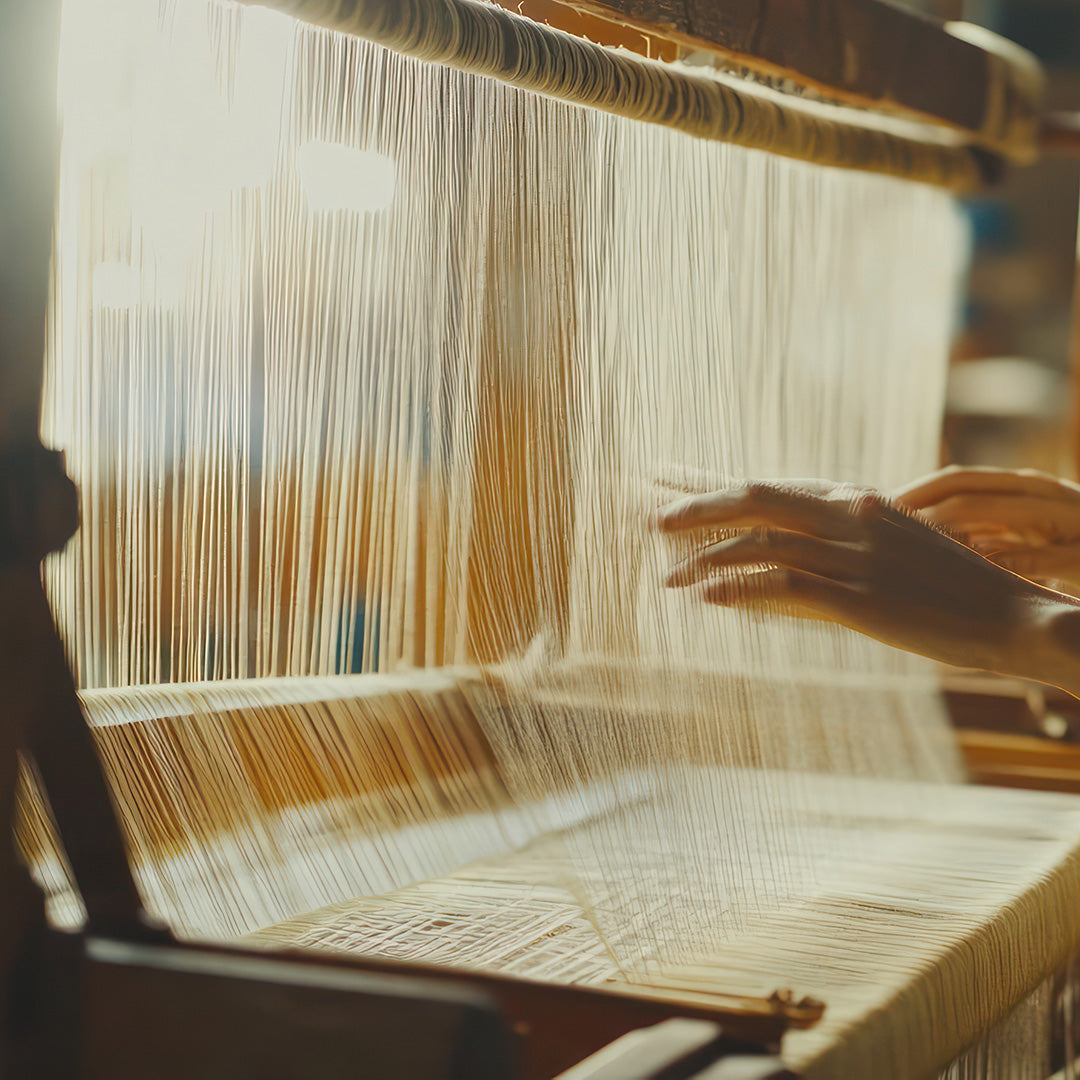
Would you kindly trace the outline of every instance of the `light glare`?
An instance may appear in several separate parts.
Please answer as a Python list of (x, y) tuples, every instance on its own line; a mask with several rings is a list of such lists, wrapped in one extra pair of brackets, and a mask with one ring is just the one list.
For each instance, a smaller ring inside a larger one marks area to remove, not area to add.
[(319, 141), (309, 141), (299, 149), (298, 164), (301, 181), (310, 208), (315, 211), (349, 210), (361, 212), (379, 211), (389, 206), (393, 199), (396, 182), (396, 173), (393, 161), (382, 153)]
[(100, 308), (124, 309), (133, 307), (137, 304), (140, 293), (140, 276), (137, 270), (129, 264), (117, 261), (107, 261), (99, 264), (94, 268), (92, 282), (92, 296), (94, 305)]

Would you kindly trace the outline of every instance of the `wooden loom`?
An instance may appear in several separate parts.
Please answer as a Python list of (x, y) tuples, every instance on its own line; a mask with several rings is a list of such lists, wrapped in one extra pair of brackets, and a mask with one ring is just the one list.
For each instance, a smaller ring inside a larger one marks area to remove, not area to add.
[[(110, 802), (41, 588), (37, 565), (44, 554), (61, 547), (76, 526), (75, 495), (59, 461), (36, 442), (37, 407), (51, 209), (51, 156), (40, 135), (52, 129), (49, 96), (34, 93), (33, 70), (51, 70), (50, 12), (38, 11), (36, 19), (4, 12), (5, 99), (21, 104), (3, 159), (18, 162), (20, 187), (10, 209), (27, 230), (18, 293), (9, 273), (2, 279), (4, 390), (0, 408), (0, 678), (5, 689), (4, 758), (5, 827), (11, 831), (17, 752), (32, 756), (49, 794), (62, 842), (89, 917), (85, 934), (64, 936), (44, 927), (38, 898), (8, 851), (4, 861), (0, 924), (5, 932), (1, 961), (8, 1009), (4, 1066), (12, 1076), (253, 1076), (272, 1075), (346, 1076), (363, 1060), (369, 1076), (515, 1076), (513, 1040), (520, 1042), (523, 1076), (552, 1076), (629, 1031), (673, 1018), (699, 1022), (656, 1031), (650, 1051), (632, 1047), (633, 1063), (579, 1076), (692, 1076), (724, 1057), (742, 1057), (740, 1076), (778, 1075), (773, 1053), (787, 1027), (811, 1024), (821, 1009), (784, 997), (693, 1005), (390, 963), (316, 960), (179, 944), (144, 918)], [(717, 6), (698, 12), (684, 5), (588, 2), (535, 12), (571, 28), (583, 14), (619, 26), (638, 26), (665, 50), (704, 46), (771, 72), (782, 72), (848, 101), (909, 111), (966, 132), (989, 172), (1004, 160), (1027, 161), (1037, 153), (1038, 105), (1027, 78), (1005, 59), (876, 0), (841, 0), (810, 11), (799, 5)], [(917, 79), (901, 60), (909, 46), (927, 62)]]

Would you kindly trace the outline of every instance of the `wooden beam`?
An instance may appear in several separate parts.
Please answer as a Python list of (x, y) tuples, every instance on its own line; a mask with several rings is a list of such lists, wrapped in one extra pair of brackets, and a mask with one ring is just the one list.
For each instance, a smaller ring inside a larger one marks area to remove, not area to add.
[(823, 1009), (816, 1002), (807, 1023), (798, 1022), (800, 1005), (794, 1004), (791, 1022), (782, 1001), (732, 998), (718, 1008), (587, 987), (562, 986), (447, 967), (340, 955), (316, 950), (300, 953), (178, 943), (164, 946), (87, 938), (78, 989), (82, 1015), (74, 1039), (82, 1034), (84, 1077), (123, 1080), (150, 1075), (166, 1080), (208, 1075), (238, 1077), (272, 1075), (455, 1077), (470, 1080), (500, 1077), (510, 1049), (520, 1066), (513, 1074), (521, 1080), (549, 1080), (626, 1033), (681, 1017), (720, 1026), (714, 1046), (718, 1053), (754, 1056), (776, 1051), (788, 1026), (811, 1026)]
[(1065, 745), (1046, 739), (1023, 735), (967, 730), (958, 732), (958, 742), (973, 781), (985, 785), (1061, 792), (1080, 793), (1080, 747)]
[(1071, 409), (1070, 422), (1073, 457), (1073, 466), (1077, 476), (1080, 477), (1080, 221), (1078, 221), (1076, 256), (1074, 267), (1069, 344), (1069, 364), (1071, 380)]
[(1037, 150), (1042, 84), (1039, 66), (1027, 53), (990, 34), (962, 24), (945, 24), (883, 0), (498, 0), (503, 6), (572, 33), (669, 60), (677, 52), (707, 51), (756, 71), (790, 79), (848, 103), (928, 120), (962, 131), (980, 145), (1018, 161), (1032, 160)]

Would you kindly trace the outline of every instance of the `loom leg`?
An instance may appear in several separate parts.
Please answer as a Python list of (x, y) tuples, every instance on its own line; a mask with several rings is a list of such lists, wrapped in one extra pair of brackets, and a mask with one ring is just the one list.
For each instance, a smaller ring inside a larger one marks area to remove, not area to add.
[(32, 676), (37, 688), (26, 717), (26, 748), (37, 764), (72, 870), (87, 911), (88, 931), (132, 937), (161, 936), (146, 915), (130, 868), (117, 817), (61, 645), (37, 574), (24, 576), (18, 586), (28, 634), (37, 645), (36, 669)]

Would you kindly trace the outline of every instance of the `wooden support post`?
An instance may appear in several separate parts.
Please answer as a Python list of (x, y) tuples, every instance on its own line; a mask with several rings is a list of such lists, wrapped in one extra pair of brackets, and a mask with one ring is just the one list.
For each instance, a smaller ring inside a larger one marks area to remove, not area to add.
[(116, 932), (142, 933), (142, 908), (125, 853), (115, 812), (81, 710), (41, 584), (40, 563), (46, 554), (63, 546), (78, 525), (77, 496), (64, 472), (62, 456), (42, 448), (38, 435), (51, 255), (58, 135), (56, 92), (60, 3), (43, 0), (37, 3), (0, 5), (0, 414), (0, 702), (0, 910), (0, 928), (7, 932), (0, 968), (5, 977), (11, 970), (11, 950), (26, 925), (26, 913), (14, 906), (27, 892), (7, 885), (26, 880), (15, 856), (12, 838), (18, 751), (36, 757), (91, 919)]
[[(1075, 475), (1080, 478), (1080, 214), (1078, 214), (1078, 224), (1076, 258), (1074, 262), (1074, 275), (1072, 297), (1071, 325), (1069, 347), (1069, 364), (1072, 384), (1070, 425)], [(1076, 144), (1080, 148), (1080, 138)]]

